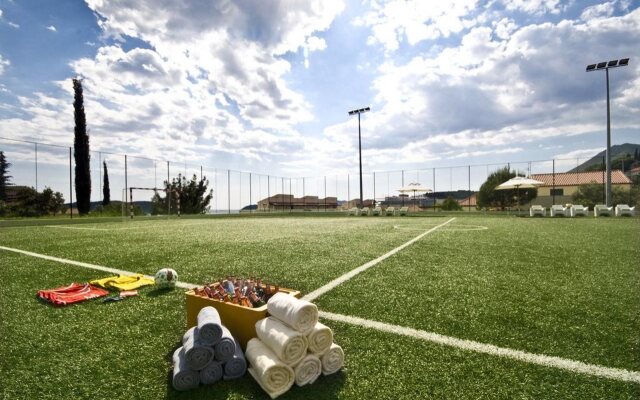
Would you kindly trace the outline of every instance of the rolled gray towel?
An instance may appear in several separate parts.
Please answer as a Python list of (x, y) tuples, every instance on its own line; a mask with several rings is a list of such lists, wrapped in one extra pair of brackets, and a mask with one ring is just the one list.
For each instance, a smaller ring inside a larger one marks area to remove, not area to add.
[(223, 332), (221, 319), (217, 310), (214, 307), (208, 306), (201, 309), (197, 317), (197, 327), (200, 340), (205, 343), (210, 345), (214, 345), (221, 339)]
[(173, 354), (173, 375), (172, 384), (175, 389), (179, 391), (184, 391), (197, 388), (200, 382), (200, 376), (198, 372), (190, 369), (187, 365), (183, 347), (179, 347)]
[(211, 346), (205, 344), (200, 340), (198, 339), (197, 328), (192, 326), (184, 335), (182, 340), (183, 344), (186, 363), (192, 370), (200, 370), (206, 367), (214, 358), (214, 351)]
[(227, 361), (232, 359), (236, 351), (236, 343), (233, 337), (230, 332), (226, 327), (222, 326), (222, 331), (223, 333), (221, 339), (215, 344), (214, 349), (215, 359), (219, 361)]
[(211, 361), (208, 366), (203, 369), (199, 372), (200, 380), (201, 383), (207, 385), (212, 384), (220, 380), (223, 376), (223, 367), (221, 362), (215, 361)]
[(230, 380), (239, 378), (243, 376), (246, 372), (247, 367), (247, 363), (243, 352), (237, 340), (235, 340), (235, 353), (231, 359), (227, 361), (224, 365), (224, 380)]

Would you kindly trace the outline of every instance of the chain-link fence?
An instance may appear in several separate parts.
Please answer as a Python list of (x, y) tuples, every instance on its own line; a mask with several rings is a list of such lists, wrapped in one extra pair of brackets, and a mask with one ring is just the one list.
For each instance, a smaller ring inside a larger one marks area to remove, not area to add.
[[(362, 205), (360, 201), (360, 177), (358, 173), (326, 175), (307, 177), (286, 177), (203, 166), (101, 151), (91, 151), (91, 193), (92, 209), (102, 202), (104, 195), (104, 167), (108, 169), (111, 202), (130, 202), (129, 188), (164, 189), (164, 181), (170, 181), (180, 176), (199, 179), (206, 178), (213, 193), (209, 213), (325, 211), (338, 211), (360, 206), (408, 206), (414, 211), (438, 211), (447, 198), (455, 200), (465, 211), (478, 209), (477, 193), (481, 186), (494, 171), (504, 168), (545, 183), (539, 187), (535, 203), (548, 207), (553, 204), (571, 203), (581, 185), (591, 184), (601, 187), (604, 196), (605, 175), (603, 170), (604, 160), (584, 165), (585, 159), (563, 159), (477, 165), (466, 165), (406, 170), (366, 172), (362, 174)], [(11, 165), (8, 172), (11, 177), (7, 203), (12, 200), (11, 194), (22, 187), (31, 187), (40, 193), (45, 187), (61, 193), (67, 206), (71, 209), (75, 208), (73, 147), (69, 147), (4, 138), (0, 138), (0, 150)], [(614, 173), (612, 183), (624, 202), (635, 204), (632, 187), (637, 180), (637, 160), (621, 163), (619, 172)], [(140, 205), (144, 212), (150, 213), (151, 190), (131, 190), (134, 204)], [(425, 193), (402, 193), (401, 189), (416, 183), (431, 190)]]

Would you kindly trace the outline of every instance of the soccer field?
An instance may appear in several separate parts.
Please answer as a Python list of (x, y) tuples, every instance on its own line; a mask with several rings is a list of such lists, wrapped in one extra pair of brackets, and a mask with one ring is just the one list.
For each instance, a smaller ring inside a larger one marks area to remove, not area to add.
[[(326, 216), (237, 217), (0, 227), (0, 329), (3, 345), (0, 350), (0, 399), (103, 399), (124, 398), (263, 399), (268, 397), (248, 374), (243, 378), (179, 393), (170, 386), (171, 355), (186, 329), (184, 289), (162, 292), (141, 288), (141, 296), (110, 304), (96, 300), (58, 309), (35, 300), (36, 291), (112, 275), (105, 272), (36, 256), (40, 255), (152, 275), (164, 265), (176, 269), (182, 282), (200, 284), (229, 275), (263, 277), (284, 287), (299, 289), (319, 306), (322, 322), (334, 330), (336, 342), (344, 348), (346, 367), (338, 374), (320, 378), (314, 385), (293, 388), (281, 399), (562, 398), (636, 399), (640, 397), (640, 227), (638, 218), (558, 219), (468, 216), (440, 217), (360, 217)], [(28, 256), (15, 250), (37, 253)]]

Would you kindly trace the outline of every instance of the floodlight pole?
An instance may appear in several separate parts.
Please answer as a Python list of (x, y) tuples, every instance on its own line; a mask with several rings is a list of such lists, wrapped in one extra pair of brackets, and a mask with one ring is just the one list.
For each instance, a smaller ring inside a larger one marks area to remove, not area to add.
[(626, 59), (614, 60), (606, 62), (601, 62), (597, 64), (591, 64), (586, 67), (586, 71), (588, 72), (605, 69), (606, 78), (607, 111), (607, 140), (605, 158), (606, 156), (606, 183), (605, 198), (606, 206), (610, 207), (612, 203), (612, 189), (611, 166), (611, 137), (610, 114), (610, 95), (609, 72), (609, 68), (624, 66), (628, 66), (629, 58)]
[(352, 110), (348, 112), (349, 115), (358, 114), (358, 130), (359, 152), (359, 173), (360, 195), (360, 208), (364, 207), (363, 200), (363, 189), (362, 166), (361, 143), (361, 124), (360, 119), (361, 121), (360, 114), (365, 112), (370, 111), (370, 107), (366, 107), (364, 108)]

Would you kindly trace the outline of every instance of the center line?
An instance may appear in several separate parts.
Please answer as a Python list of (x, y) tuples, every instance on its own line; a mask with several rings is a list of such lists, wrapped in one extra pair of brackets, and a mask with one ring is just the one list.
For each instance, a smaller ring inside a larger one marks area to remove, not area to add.
[(455, 217), (454, 217), (441, 224), (434, 227), (426, 231), (398, 247), (393, 249), (387, 253), (354, 269), (347, 273), (331, 281), (325, 285), (309, 293), (301, 299), (308, 301), (312, 301), (341, 284), (381, 262), (407, 247), (429, 234), (455, 220)]

